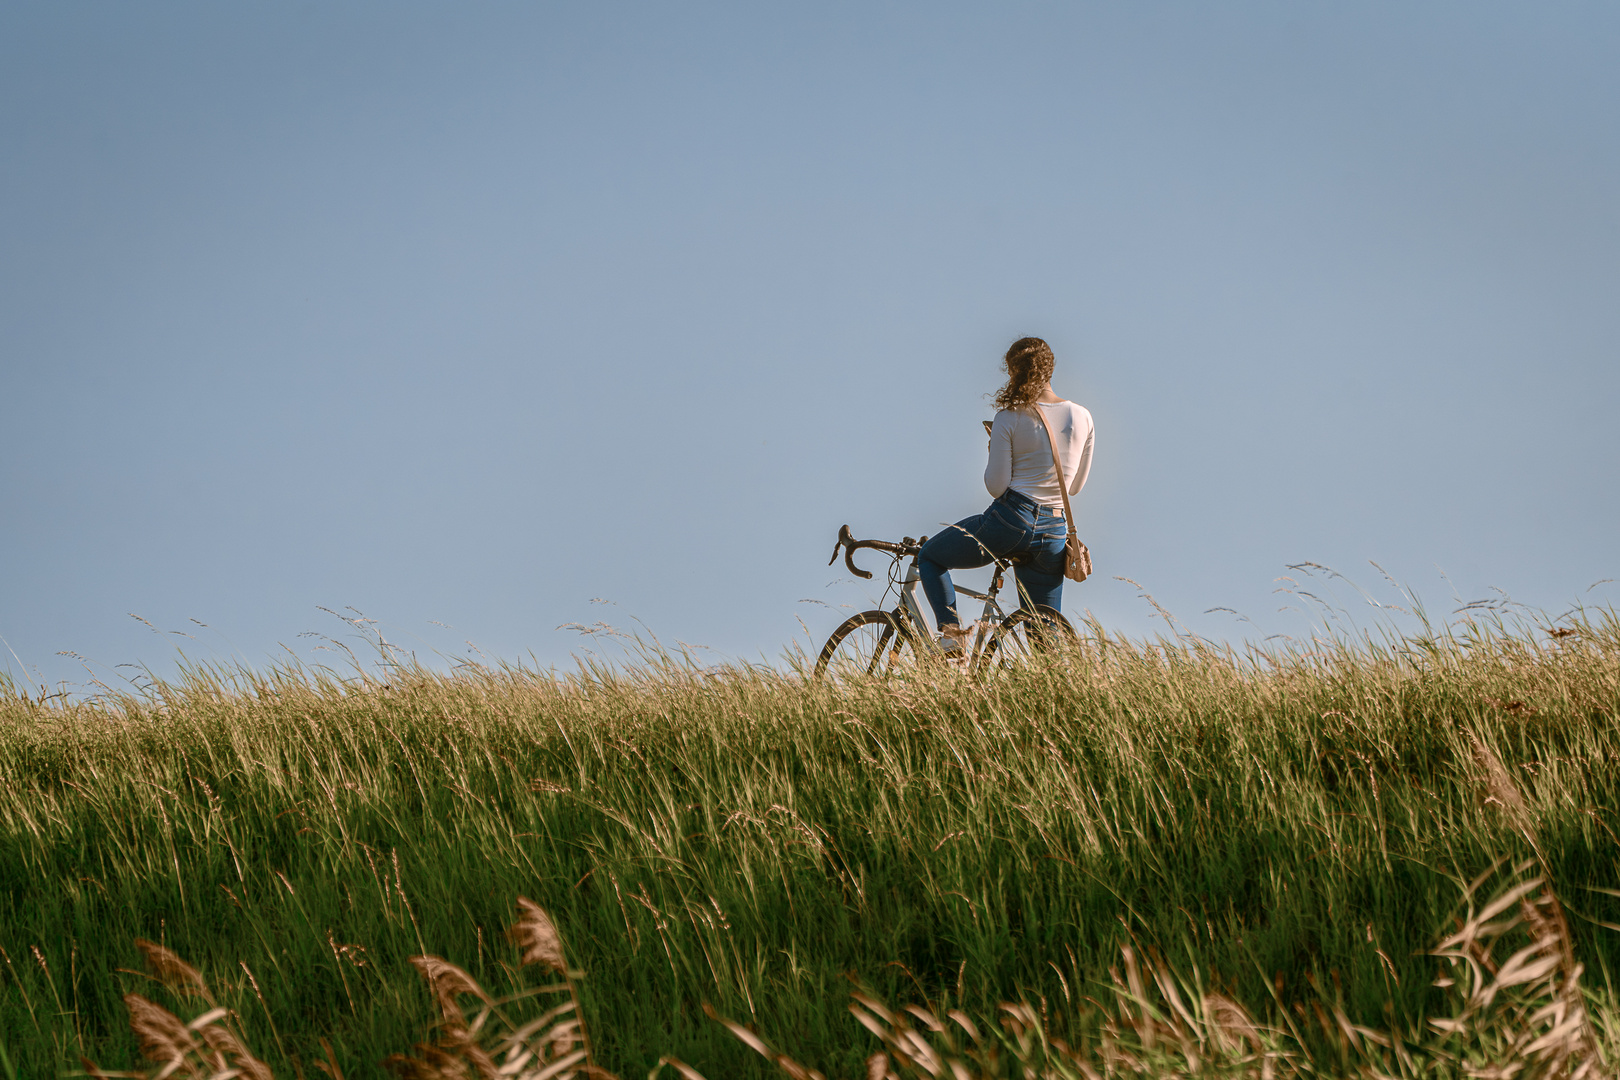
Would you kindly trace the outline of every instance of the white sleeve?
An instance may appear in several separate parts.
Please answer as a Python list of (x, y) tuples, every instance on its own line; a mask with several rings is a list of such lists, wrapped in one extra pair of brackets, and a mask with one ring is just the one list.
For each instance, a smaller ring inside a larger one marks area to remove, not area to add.
[(998, 498), (1006, 492), (1012, 478), (1012, 447), (1011, 442), (1013, 413), (1004, 410), (997, 413), (991, 429), (988, 461), (984, 474), (984, 482), (990, 496)]
[(1074, 477), (1069, 492), (1071, 496), (1076, 495), (1081, 491), (1088, 477), (1091, 464), (1094, 439), (1094, 427), (1088, 412), (1086, 412), (1086, 432), (1080, 456), (1075, 469)]

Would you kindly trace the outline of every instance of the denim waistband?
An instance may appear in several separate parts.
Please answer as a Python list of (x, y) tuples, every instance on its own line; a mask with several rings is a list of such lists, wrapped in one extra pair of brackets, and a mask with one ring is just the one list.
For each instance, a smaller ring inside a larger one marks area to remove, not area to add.
[(1027, 494), (1008, 488), (996, 500), (1012, 506), (1034, 511), (1038, 514), (1043, 511), (1059, 519), (1063, 517), (1061, 509), (1053, 508), (1040, 503)]

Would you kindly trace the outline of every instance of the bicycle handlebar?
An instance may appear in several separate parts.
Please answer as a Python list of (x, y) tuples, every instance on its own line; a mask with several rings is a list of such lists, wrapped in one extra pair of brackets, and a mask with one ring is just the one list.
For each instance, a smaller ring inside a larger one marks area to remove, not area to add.
[(917, 540), (910, 537), (904, 537), (902, 542), (896, 543), (878, 540), (856, 540), (851, 533), (847, 524), (841, 527), (832, 556), (829, 560), (829, 566), (836, 562), (842, 548), (846, 565), (850, 572), (860, 578), (869, 579), (874, 575), (870, 572), (860, 569), (853, 562), (853, 554), (856, 549), (869, 548), (887, 552), (897, 557), (916, 555), (922, 544), (928, 539)]

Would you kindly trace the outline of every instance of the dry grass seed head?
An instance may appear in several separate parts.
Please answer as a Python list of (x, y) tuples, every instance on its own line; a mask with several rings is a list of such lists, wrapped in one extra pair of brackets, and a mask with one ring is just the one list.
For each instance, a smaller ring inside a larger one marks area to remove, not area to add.
[(560, 974), (567, 972), (560, 934), (551, 918), (539, 905), (524, 897), (517, 899), (518, 918), (509, 931), (509, 937), (522, 951), (523, 964), (539, 963)]
[(1481, 770), (1484, 799), (1488, 803), (1494, 802), (1513, 818), (1516, 825), (1520, 824), (1526, 812), (1525, 801), (1500, 759), (1478, 736), (1470, 733), (1475, 760)]
[(137, 938), (133, 943), (141, 952), (150, 972), (170, 989), (182, 993), (206, 997), (208, 993), (206, 984), (198, 971), (179, 957), (176, 953), (161, 945)]
[(200, 1047), (184, 1023), (166, 1009), (137, 994), (128, 994), (123, 998), (129, 1014), (130, 1029), (139, 1041), (142, 1054), (150, 1061), (166, 1063), (182, 1063), (186, 1056)]
[(486, 1003), (490, 1002), (490, 997), (474, 979), (463, 969), (437, 956), (428, 955), (410, 957), (410, 962), (428, 982), (439, 1006), (446, 1019), (458, 1021), (463, 1017), (457, 999), (462, 994), (473, 994)]
[(470, 1066), (474, 1074), (484, 1080), (494, 1080), (499, 1074), (499, 1070), (492, 1057), (478, 1042), (475, 1036), (464, 1027), (453, 1027), (445, 1030), (441, 1036), (439, 1045), (445, 1053), (464, 1063), (463, 1068)]
[(1257, 1052), (1262, 1044), (1259, 1028), (1245, 1009), (1234, 1000), (1224, 995), (1212, 993), (1205, 997), (1205, 1015), (1213, 1030), (1228, 1041), (1231, 1049), (1238, 1050), (1244, 1041)]
[(222, 1055), (227, 1063), (249, 1080), (274, 1080), (268, 1065), (253, 1056), (233, 1033), (216, 1022), (202, 1025), (197, 1031), (212, 1050)]

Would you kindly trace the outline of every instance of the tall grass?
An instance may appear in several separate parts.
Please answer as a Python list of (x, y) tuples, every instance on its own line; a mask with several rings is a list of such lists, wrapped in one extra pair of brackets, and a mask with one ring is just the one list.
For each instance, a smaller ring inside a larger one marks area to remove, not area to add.
[[(873, 1040), (848, 1009), (853, 978), (870, 998), (991, 1017), (1002, 1002), (1024, 1002), (1044, 1034), (1078, 1045), (1099, 1035), (1122, 945), (1145, 950), (1223, 998), (1296, 1019), (1329, 999), (1353, 1028), (1412, 1031), (1449, 1012), (1430, 949), (1447, 934), (1466, 885), (1500, 860), (1534, 860), (1569, 913), (1567, 938), (1592, 987), (1606, 994), (1620, 936), (1598, 924), (1620, 921), (1620, 778), (1620, 623), (1604, 613), (1546, 632), (1478, 623), (1407, 637), (1345, 639), (1243, 654), (1190, 639), (1127, 642), (1092, 625), (1079, 649), (978, 684), (927, 666), (897, 679), (829, 686), (758, 667), (703, 669), (678, 655), (558, 677), (515, 667), (466, 667), (449, 676), (395, 663), (381, 676), (287, 665), (262, 671), (198, 666), (138, 693), (40, 702), (7, 686), (0, 711), (0, 1048), (18, 1076), (50, 1076), (88, 1056), (113, 1071), (139, 1064), (122, 997), (171, 993), (140, 970), (137, 937), (188, 958), (276, 1076), (313, 1075), (318, 1063), (363, 1078), (417, 1040), (435, 999), (407, 958), (445, 955), (486, 986), (508, 980), (512, 956), (499, 935), (519, 894), (550, 910), (567, 940), (597, 1064), (636, 1077), (673, 1055), (715, 1078), (775, 1072), (702, 1007), (765, 1032), (782, 1055), (832, 1075), (864, 1075)], [(1493, 785), (1492, 767), (1507, 775), (1520, 802), (1506, 813)]]

